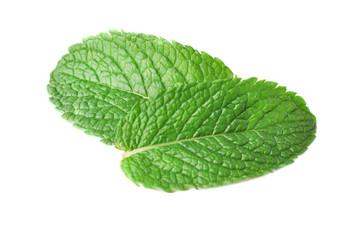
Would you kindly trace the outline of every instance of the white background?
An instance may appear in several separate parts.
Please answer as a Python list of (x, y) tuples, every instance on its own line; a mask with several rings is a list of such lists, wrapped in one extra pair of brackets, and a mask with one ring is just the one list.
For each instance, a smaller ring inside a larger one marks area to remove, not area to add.
[[(0, 1), (0, 80), (0, 142), (0, 240), (22, 239), (87, 239), (244, 239), (248, 240), (257, 239), (360, 239), (360, 199), (359, 195), (360, 173), (359, 89), (360, 63), (360, 13), (359, 1), (318, 1), (255, 1), (130, 1), (89, 1)], [(69, 46), (85, 38), (111, 29), (118, 29), (152, 34), (193, 46), (221, 59), (239, 76), (245, 78), (254, 76), (277, 82), (302, 96), (318, 120), (317, 138), (306, 153), (300, 156), (295, 163), (272, 174), (253, 180), (218, 188), (180, 192), (170, 194), (135, 186), (119, 168), (122, 152), (99, 142), (98, 138), (86, 135), (63, 120), (48, 99), (46, 88), (50, 73)]]

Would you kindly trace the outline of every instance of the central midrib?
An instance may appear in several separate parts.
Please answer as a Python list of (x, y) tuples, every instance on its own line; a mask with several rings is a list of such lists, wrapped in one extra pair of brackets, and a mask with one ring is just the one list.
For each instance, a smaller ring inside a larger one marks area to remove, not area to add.
[[(66, 73), (62, 72), (60, 73), (67, 76), (73, 77), (81, 81), (89, 82), (95, 84), (109, 88), (116, 91), (120, 91), (136, 95), (141, 97), (145, 99), (149, 99), (149, 97), (132, 91), (125, 90), (120, 88), (116, 88), (110, 85), (105, 84), (99, 81), (98, 82), (90, 81), (89, 81), (85, 79), (80, 78), (71, 74)], [(98, 79), (99, 79), (98, 75), (97, 78)], [(49, 85), (53, 86), (52, 84)]]
[(184, 142), (192, 141), (201, 139), (214, 137), (227, 135), (230, 134), (243, 133), (247, 132), (262, 131), (262, 129), (254, 129), (252, 130), (247, 130), (239, 132), (225, 133), (217, 134), (213, 135), (209, 135), (200, 137), (196, 137), (180, 140), (163, 143), (154, 145), (151, 145), (133, 150), (129, 151), (127, 151), (123, 154), (123, 158), (129, 157), (134, 154), (142, 152), (147, 150), (156, 148), (169, 145), (176, 144)]

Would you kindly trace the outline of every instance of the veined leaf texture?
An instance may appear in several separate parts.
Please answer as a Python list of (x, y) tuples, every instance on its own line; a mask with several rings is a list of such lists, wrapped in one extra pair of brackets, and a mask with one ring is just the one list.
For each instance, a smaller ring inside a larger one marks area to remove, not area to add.
[(244, 179), (261, 176), (291, 163), (299, 155), (303, 153), (315, 138), (316, 126), (316, 118), (310, 111), (302, 98), (275, 83), (254, 78), (244, 79), (237, 78), (223, 62), (203, 52), (199, 52), (190, 47), (150, 35), (113, 31), (108, 34), (103, 34), (85, 39), (82, 43), (71, 46), (68, 53), (60, 61), (51, 75), (48, 90), (51, 102), (63, 113), (63, 117), (90, 135), (101, 137), (103, 142), (125, 150), (120, 166), (127, 176), (135, 183), (149, 188), (160, 189), (169, 192), (193, 188), (207, 188), (237, 182)]
[(170, 43), (164, 39), (150, 35), (113, 31), (108, 34), (102, 34), (84, 39), (83, 43), (75, 44), (69, 48), (69, 53), (62, 57), (57, 66), (51, 75), (48, 91), (51, 95), (50, 99), (60, 111), (64, 113), (63, 117), (90, 135), (101, 137), (103, 142), (110, 145), (114, 145), (114, 130), (119, 120), (129, 112), (134, 103), (143, 98), (149, 98), (164, 90), (170, 89), (178, 83), (188, 83), (209, 81), (232, 78), (234, 74), (218, 59), (212, 57), (204, 52), (200, 53), (189, 46), (184, 46), (174, 41)]

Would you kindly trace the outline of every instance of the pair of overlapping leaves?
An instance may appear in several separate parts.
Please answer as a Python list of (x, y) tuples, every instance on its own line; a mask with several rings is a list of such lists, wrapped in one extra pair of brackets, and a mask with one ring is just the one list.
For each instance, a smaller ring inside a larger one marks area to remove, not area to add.
[(108, 34), (103, 34), (85, 39), (82, 43), (69, 47), (69, 53), (62, 58), (52, 73), (48, 91), (51, 95), (50, 99), (59, 111), (64, 112), (63, 117), (90, 135), (101, 137), (103, 142), (125, 150), (121, 164), (121, 168), (134, 183), (166, 191), (184, 190), (191, 187), (200, 188), (218, 186), (248, 178), (260, 176), (291, 163), (299, 154), (303, 153), (315, 138), (316, 120), (307, 107), (304, 100), (293, 92), (287, 92), (285, 87), (278, 87), (275, 82), (259, 81), (254, 78), (243, 80), (236, 77), (220, 60), (186, 46), (149, 35), (112, 31)]

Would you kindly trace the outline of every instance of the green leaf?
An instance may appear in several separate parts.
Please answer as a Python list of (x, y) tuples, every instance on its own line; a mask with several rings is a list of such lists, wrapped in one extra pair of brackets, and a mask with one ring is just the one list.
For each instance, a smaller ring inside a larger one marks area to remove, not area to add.
[(316, 120), (307, 107), (304, 100), (293, 92), (286, 92), (285, 87), (277, 87), (276, 83), (253, 79), (243, 80), (234, 78), (233, 74), (220, 60), (186, 46), (150, 35), (112, 31), (108, 34), (103, 33), (83, 40), (83, 42), (69, 47), (69, 53), (63, 56), (50, 76), (50, 83), (48, 87), (51, 102), (63, 113), (62, 117), (86, 133), (102, 138), (102, 142), (112, 145), (116, 144), (117, 148), (126, 150), (121, 166), (127, 176), (137, 184), (167, 191), (185, 190), (191, 187), (202, 188), (217, 186), (259, 176), (289, 164), (300, 154), (304, 152), (315, 137)]
[(55, 104), (56, 108), (63, 113), (63, 118), (73, 123), (77, 127), (92, 135), (101, 137), (103, 142), (109, 144), (114, 144), (114, 130), (120, 119), (124, 117), (135, 103), (142, 99), (157, 95), (160, 92), (171, 88), (179, 83), (197, 83), (221, 79), (233, 78), (233, 73), (219, 59), (214, 58), (203, 52), (199, 53), (191, 47), (182, 45), (174, 41), (170, 43), (164, 39), (150, 35), (113, 31), (108, 34), (102, 33), (97, 36), (84, 39), (83, 43), (75, 44), (69, 48), (69, 53), (63, 56), (55, 69), (51, 74), (50, 83), (48, 87), (51, 102)]
[(187, 84), (164, 92), (155, 97), (137, 102), (127, 116), (121, 120), (116, 130), (116, 138), (122, 140), (116, 143), (121, 147), (128, 149), (124, 154), (121, 166), (127, 177), (137, 184), (141, 184), (148, 188), (160, 189), (170, 192), (178, 190), (185, 190), (191, 187), (200, 188), (207, 188), (235, 182), (245, 179), (260, 176), (292, 163), (297, 156), (305, 151), (315, 137), (316, 125), (316, 119), (306, 106), (305, 101), (293, 92), (286, 92), (286, 87), (276, 87), (278, 83), (261, 81), (252, 78), (246, 80), (234, 79), (220, 82), (196, 84)]

